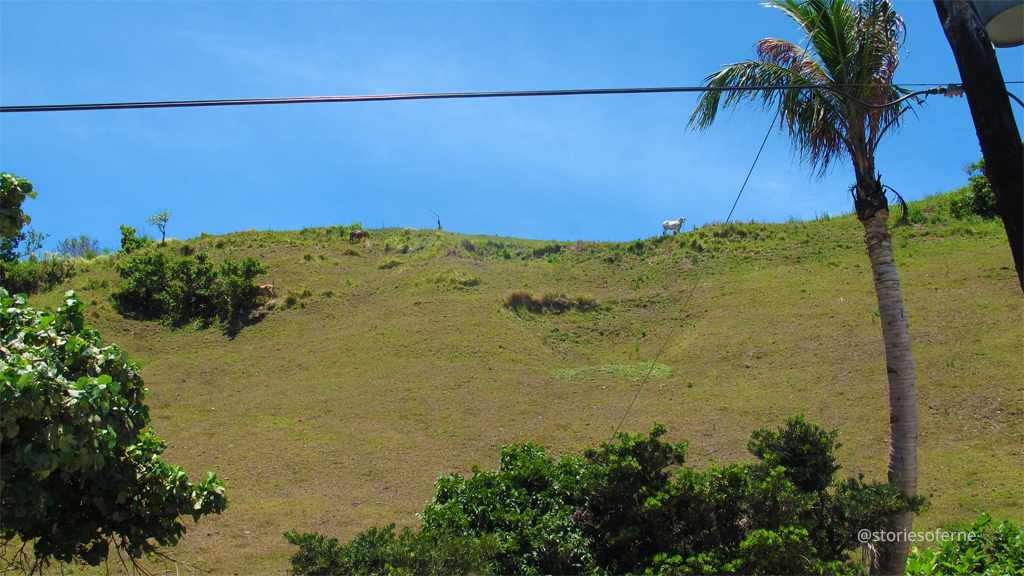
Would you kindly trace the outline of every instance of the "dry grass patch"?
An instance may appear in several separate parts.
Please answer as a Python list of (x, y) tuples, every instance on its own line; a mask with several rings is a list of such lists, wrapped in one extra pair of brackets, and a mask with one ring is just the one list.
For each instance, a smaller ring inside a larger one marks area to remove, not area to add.
[(599, 309), (598, 301), (594, 297), (586, 295), (580, 295), (572, 298), (563, 293), (546, 293), (541, 298), (534, 297), (529, 291), (517, 290), (507, 295), (504, 300), (505, 307), (516, 312), (528, 312), (536, 314), (551, 313), (560, 313), (572, 310), (587, 312)]

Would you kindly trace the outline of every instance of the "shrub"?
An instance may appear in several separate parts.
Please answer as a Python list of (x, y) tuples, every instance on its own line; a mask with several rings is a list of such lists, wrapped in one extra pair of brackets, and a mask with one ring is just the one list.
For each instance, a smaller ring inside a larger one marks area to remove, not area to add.
[[(656, 424), (648, 435), (617, 432), (613, 441), (555, 460), (530, 443), (501, 448), (499, 470), (485, 473), (474, 466), (470, 479), (456, 474), (438, 479), (434, 498), (424, 509), (419, 537), (433, 543), (444, 537), (458, 539), (466, 548), (487, 556), (489, 569), (502, 574), (585, 573), (679, 574), (686, 573), (805, 573), (852, 574), (862, 570), (848, 554), (859, 547), (857, 529), (879, 530), (891, 515), (921, 510), (925, 500), (904, 498), (893, 483), (865, 483), (862, 478), (835, 479), (834, 456), (836, 432), (826, 432), (796, 416), (776, 432), (758, 430), (748, 446), (760, 461), (723, 467), (716, 464), (700, 471), (684, 467), (688, 444), (662, 441), (668, 429)], [(414, 550), (413, 536), (394, 535), (392, 527), (365, 532), (343, 546), (317, 535), (285, 536), (301, 549), (293, 558), (293, 572), (307, 574), (355, 571), (354, 565), (387, 566), (388, 559), (406, 557)], [(462, 573), (451, 567), (445, 573)]]
[(959, 190), (950, 201), (949, 209), (952, 216), (962, 219), (971, 215), (975, 215), (985, 218), (993, 218), (999, 216), (995, 197), (988, 180), (984, 173), (985, 169), (985, 163), (983, 159), (978, 162), (970, 165), (967, 170), (969, 182), (967, 186)]
[(35, 198), (37, 194), (29, 180), (18, 177), (10, 173), (2, 172), (0, 176), (0, 236), (7, 238), (12, 238), (18, 235), (24, 226), (31, 223), (31, 218), (20, 208), (26, 198)]
[(83, 562), (96, 566), (106, 560), (111, 545), (136, 560), (144, 553), (162, 555), (157, 546), (174, 546), (187, 528), (181, 517), (190, 515), (194, 520), (227, 507), (223, 484), (210, 472), (202, 483), (193, 484), (181, 469), (160, 460), (166, 444), (153, 434), (148, 408), (143, 402), (146, 390), (137, 365), (127, 363), (116, 345), (104, 346), (98, 332), (84, 323), (84, 305), (70, 291), (56, 313), (28, 309), (24, 299), (0, 290), (0, 332), (6, 352), (0, 366), (2, 401), (0, 472), (2, 491), (2, 542), (5, 551), (13, 538), (32, 545), (34, 559), (19, 551), (4, 560), (32, 572), (41, 570), (52, 562)]
[(221, 262), (218, 271), (207, 253), (199, 252), (192, 256), (174, 259), (162, 250), (146, 254), (136, 255), (117, 263), (115, 269), (125, 281), (122, 290), (114, 296), (122, 313), (132, 313), (146, 319), (165, 319), (178, 326), (193, 321), (210, 322), (216, 319), (235, 322), (244, 311), (253, 307), (259, 294), (259, 286), (252, 282), (257, 276), (266, 272), (267, 266), (248, 256), (240, 262), (227, 258)]
[(977, 519), (968, 529), (961, 531), (974, 536), (968, 539), (951, 539), (940, 543), (937, 549), (923, 550), (912, 548), (906, 571), (906, 576), (973, 574), (992, 576), (1024, 573), (1024, 529), (1009, 522), (1004, 522), (993, 527), (991, 515), (982, 511)]
[(403, 261), (395, 258), (384, 258), (379, 261), (377, 265), (377, 269), (389, 269), (394, 268), (403, 264)]
[(116, 300), (122, 313), (131, 312), (145, 318), (154, 319), (164, 317), (170, 310), (168, 289), (171, 260), (163, 251), (147, 254), (143, 254), (121, 260), (115, 265), (115, 269), (124, 282), (122, 289), (116, 296)]
[(496, 546), (493, 538), (460, 538), (445, 534), (414, 533), (407, 528), (395, 534), (395, 524), (382, 528), (374, 527), (358, 535), (350, 542), (342, 546), (335, 540), (313, 533), (299, 535), (294, 529), (284, 534), (286, 541), (301, 548), (291, 559), (293, 574), (351, 574), (355, 575), (400, 574), (489, 574), (487, 562)]
[(136, 236), (136, 229), (121, 224), (120, 229), (122, 235), (121, 240), (121, 252), (125, 254), (130, 254), (140, 249), (147, 247), (154, 241), (145, 235), (140, 237)]
[(55, 255), (50, 255), (41, 259), (31, 258), (26, 260), (4, 263), (2, 267), (4, 272), (2, 286), (11, 294), (35, 294), (48, 291), (73, 278), (77, 274), (75, 261)]

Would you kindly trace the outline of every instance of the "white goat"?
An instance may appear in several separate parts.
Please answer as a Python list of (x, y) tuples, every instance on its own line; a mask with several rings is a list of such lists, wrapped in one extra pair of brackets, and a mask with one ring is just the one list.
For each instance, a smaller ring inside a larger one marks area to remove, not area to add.
[(681, 227), (686, 218), (681, 217), (675, 221), (665, 221), (663, 224), (663, 234), (671, 230), (676, 234), (681, 231)]

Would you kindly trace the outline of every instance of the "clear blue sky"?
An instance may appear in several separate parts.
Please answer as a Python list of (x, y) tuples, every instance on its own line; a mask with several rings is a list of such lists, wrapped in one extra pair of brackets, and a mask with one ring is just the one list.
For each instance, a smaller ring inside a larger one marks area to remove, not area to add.
[[(383, 225), (436, 229), (435, 211), (450, 232), (562, 240), (629, 240), (661, 233), (661, 221), (686, 216), (686, 228), (725, 218), (772, 118), (756, 109), (742, 109), (701, 135), (685, 128), (697, 100), (694, 94), (667, 94), (10, 114), (0, 115), (0, 169), (31, 180), (40, 196), (24, 204), (37, 230), (52, 235), (44, 248), (53, 250), (60, 239), (85, 233), (116, 250), (121, 223), (155, 235), (144, 219), (164, 209), (172, 212), (167, 235), (181, 238), (251, 229), (293, 229), (359, 222), (369, 229)], [(770, 36), (799, 41), (798, 28), (781, 13), (754, 2), (258, 2), (4, 2), (0, 2), (0, 102), (15, 105), (400, 93), (681, 86), (696, 85), (721, 65), (749, 59), (755, 40)], [(901, 131), (884, 142), (875, 158), (883, 180), (910, 200), (964, 184), (964, 166), (981, 156), (966, 100), (932, 96)], [(733, 218), (778, 221), (849, 212), (852, 172), (844, 162), (819, 182), (795, 162), (787, 139), (774, 133)], [(897, 1), (909, 32), (897, 82), (944, 84), (960, 78), (931, 1)], [(1024, 80), (1023, 48), (997, 49), (1005, 80)]]

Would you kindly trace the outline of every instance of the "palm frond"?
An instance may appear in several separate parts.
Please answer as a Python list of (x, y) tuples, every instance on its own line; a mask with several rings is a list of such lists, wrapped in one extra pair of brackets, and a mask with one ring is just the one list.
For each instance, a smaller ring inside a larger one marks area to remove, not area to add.
[(800, 157), (822, 177), (834, 160), (843, 155), (872, 158), (880, 138), (891, 130), (899, 129), (909, 103), (879, 108), (868, 108), (834, 92), (822, 90), (764, 90), (765, 86), (794, 85), (825, 85), (869, 104), (880, 105), (894, 101), (909, 92), (892, 84), (905, 34), (905, 27), (888, 0), (863, 0), (856, 5), (844, 0), (771, 0), (766, 6), (778, 9), (797, 22), (809, 39), (806, 48), (779, 39), (767, 38), (754, 45), (756, 60), (728, 65), (704, 79), (704, 86), (747, 88), (751, 89), (725, 93), (705, 92), (689, 122), (691, 129), (707, 130), (716, 119), (719, 108), (735, 107), (742, 102), (756, 103), (765, 109), (778, 111)]

